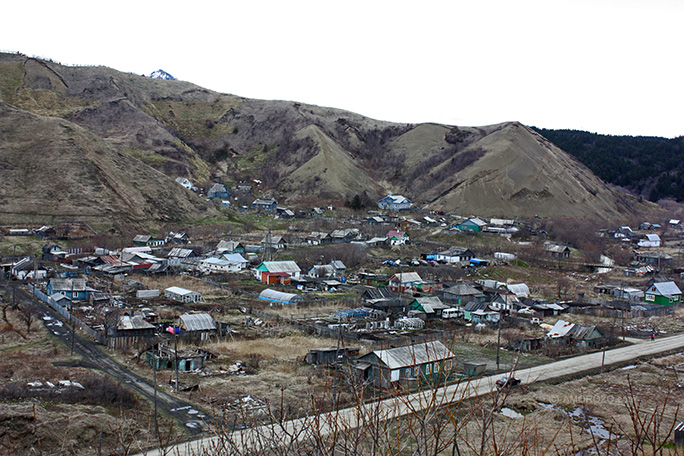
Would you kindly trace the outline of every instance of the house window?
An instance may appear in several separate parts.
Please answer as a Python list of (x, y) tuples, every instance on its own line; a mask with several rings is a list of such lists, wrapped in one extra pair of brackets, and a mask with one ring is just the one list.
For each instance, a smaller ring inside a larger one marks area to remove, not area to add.
[(645, 297), (645, 301), (653, 302), (655, 300), (655, 296), (651, 294), (647, 294)]

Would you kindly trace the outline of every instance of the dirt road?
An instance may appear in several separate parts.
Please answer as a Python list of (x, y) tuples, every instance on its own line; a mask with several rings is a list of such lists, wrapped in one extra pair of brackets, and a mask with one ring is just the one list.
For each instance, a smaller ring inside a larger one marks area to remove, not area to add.
[[(684, 334), (659, 339), (601, 352), (583, 355), (518, 371), (514, 373), (525, 384), (573, 377), (599, 370), (603, 367), (619, 365), (655, 355), (684, 349)], [(377, 413), (380, 420), (391, 419), (422, 410), (435, 404), (444, 405), (460, 400), (485, 395), (495, 390), (495, 382), (502, 375), (493, 375), (469, 382), (456, 384), (441, 388), (435, 392), (420, 392), (398, 398), (388, 399), (372, 405), (373, 413)], [(304, 428), (312, 424), (312, 418), (302, 418), (279, 424), (233, 432), (230, 438), (241, 445), (248, 445), (260, 436), (266, 435), (284, 444), (291, 444), (290, 436), (308, 437), (307, 432), (299, 432)], [(162, 450), (153, 450), (143, 453), (147, 456), (160, 456), (164, 454), (185, 455), (190, 456), (198, 453), (202, 450), (210, 449), (208, 454), (228, 454), (221, 451), (222, 446), (216, 437), (200, 439)], [(343, 421), (344, 426), (354, 427), (359, 421), (359, 409), (353, 407), (314, 418), (316, 420), (317, 432), (324, 434), (332, 430), (332, 423)]]
[[(35, 298), (21, 287), (16, 286), (15, 297), (20, 302), (33, 303), (39, 306), (39, 312), (36, 316), (54, 336), (62, 340), (69, 350), (72, 346), (74, 352), (83, 357), (86, 362), (134, 391), (153, 403), (155, 399), (155, 388), (144, 379), (118, 363), (105, 354), (95, 342), (72, 333), (71, 327), (62, 320), (63, 318), (48, 305)], [(158, 389), (156, 390), (156, 399), (159, 413), (164, 413), (182, 423), (191, 434), (196, 435), (204, 431), (206, 415), (187, 402), (178, 399)], [(3, 278), (0, 282), (0, 286), (7, 287), (7, 283)]]

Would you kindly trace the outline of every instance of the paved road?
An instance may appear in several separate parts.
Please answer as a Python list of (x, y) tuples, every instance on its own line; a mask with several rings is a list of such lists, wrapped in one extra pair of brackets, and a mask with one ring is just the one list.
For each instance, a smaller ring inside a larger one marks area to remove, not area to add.
[[(645, 358), (662, 353), (684, 350), (684, 335), (676, 335), (614, 349), (603, 352), (592, 353), (518, 371), (514, 374), (526, 384), (544, 381), (575, 377), (579, 374), (600, 370), (602, 366), (614, 366), (632, 362), (640, 358)], [(398, 398), (387, 399), (373, 406), (373, 413), (379, 414), (381, 420), (399, 417), (431, 406), (435, 403), (443, 405), (463, 399), (476, 397), (489, 393), (495, 389), (495, 381), (502, 375), (493, 375), (470, 382), (440, 388), (434, 396), (432, 392), (421, 392)], [(278, 439), (284, 444), (290, 444), (288, 435), (298, 435), (297, 431), (312, 423), (306, 417), (275, 426), (270, 425), (244, 431), (234, 431), (231, 436), (234, 442), (247, 442), (256, 435), (278, 435)], [(211, 449), (207, 454), (218, 455), (227, 454), (225, 448), (221, 451), (216, 448), (222, 448), (217, 437), (199, 439), (178, 445), (170, 449), (149, 451), (143, 454), (149, 456), (160, 456), (165, 454), (182, 455), (193, 455), (204, 449)], [(335, 413), (327, 414), (316, 422), (321, 428), (320, 432), (324, 434), (332, 429), (329, 423), (343, 421), (345, 426), (355, 427), (359, 418), (357, 408), (348, 408)]]
[[(72, 342), (72, 334), (71, 327), (64, 322), (62, 317), (48, 305), (37, 299), (21, 287), (16, 284), (16, 300), (20, 303), (30, 303), (37, 304), (40, 310), (36, 318), (41, 319), (46, 328), (65, 343), (66, 347), (71, 348), (73, 343), (74, 352), (84, 358), (86, 362), (147, 399), (153, 404), (155, 394), (153, 386), (144, 379), (118, 363), (101, 351), (96, 343), (80, 336), (77, 332)], [(159, 412), (163, 412), (172, 417), (184, 425), (193, 436), (202, 432), (206, 427), (204, 422), (207, 416), (192, 405), (182, 400), (176, 398), (158, 389), (157, 393), (157, 404)], [(0, 280), (0, 286), (8, 287), (6, 280)]]

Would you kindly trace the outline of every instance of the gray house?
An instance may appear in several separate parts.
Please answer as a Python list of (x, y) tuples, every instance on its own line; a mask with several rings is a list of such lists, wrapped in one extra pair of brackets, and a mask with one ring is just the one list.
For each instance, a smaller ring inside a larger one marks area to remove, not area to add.
[(401, 385), (410, 381), (430, 380), (435, 376), (441, 376), (450, 372), (453, 367), (454, 354), (439, 341), (434, 341), (382, 350), (376, 350), (358, 359), (358, 363), (355, 367), (358, 374), (362, 380), (370, 382), (377, 387), (386, 388)]

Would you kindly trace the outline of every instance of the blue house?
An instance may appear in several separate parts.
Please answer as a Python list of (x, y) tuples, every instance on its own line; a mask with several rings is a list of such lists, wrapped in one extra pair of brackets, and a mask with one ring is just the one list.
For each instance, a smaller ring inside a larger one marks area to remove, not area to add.
[(46, 294), (49, 296), (59, 293), (72, 300), (88, 300), (88, 294), (89, 290), (86, 284), (86, 280), (82, 278), (53, 278), (48, 281), (46, 289)]
[(259, 210), (276, 210), (277, 206), (277, 200), (271, 196), (267, 196), (262, 198), (257, 198), (253, 203), (253, 208)]
[(225, 185), (218, 183), (214, 183), (207, 192), (207, 196), (210, 198), (221, 198), (225, 199), (230, 197), (230, 192), (226, 189)]
[(412, 202), (403, 196), (399, 195), (389, 195), (382, 199), (378, 202), (378, 206), (380, 209), (395, 210), (407, 210), (412, 208), (413, 206)]

